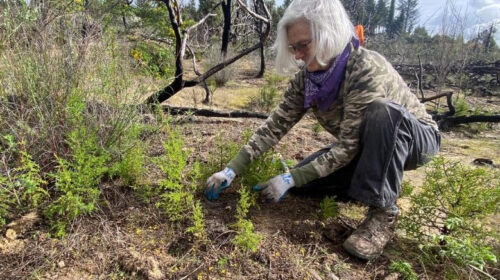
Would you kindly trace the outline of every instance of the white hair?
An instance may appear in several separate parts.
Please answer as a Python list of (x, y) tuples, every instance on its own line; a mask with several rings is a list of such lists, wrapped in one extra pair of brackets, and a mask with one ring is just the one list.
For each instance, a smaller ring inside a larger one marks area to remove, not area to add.
[(353, 25), (339, 0), (294, 0), (285, 11), (283, 16), (278, 23), (277, 37), (273, 47), (277, 53), (275, 63), (276, 73), (286, 75), (297, 72), (301, 63), (295, 59), (294, 55), (289, 52), (288, 47), (287, 29), (299, 21), (304, 20), (309, 23), (311, 30), (314, 48), (311, 53), (312, 57), (315, 56), (319, 64), (323, 66), (327, 65), (331, 59), (340, 54), (355, 34)]

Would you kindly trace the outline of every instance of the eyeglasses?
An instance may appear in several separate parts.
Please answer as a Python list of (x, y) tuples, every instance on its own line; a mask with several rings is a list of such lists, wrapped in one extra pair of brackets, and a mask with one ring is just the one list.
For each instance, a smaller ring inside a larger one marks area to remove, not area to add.
[(296, 44), (295, 45), (291, 44), (288, 45), (288, 49), (290, 53), (294, 54), (298, 51), (302, 52), (303, 51), (305, 50), (312, 41), (312, 39), (311, 39), (308, 41)]

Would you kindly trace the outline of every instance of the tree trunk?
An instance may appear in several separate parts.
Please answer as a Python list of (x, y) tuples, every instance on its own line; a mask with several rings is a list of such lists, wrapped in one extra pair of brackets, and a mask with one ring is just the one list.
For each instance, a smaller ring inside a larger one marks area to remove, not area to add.
[(225, 60), (226, 58), (229, 42), (231, 23), (231, 0), (221, 1), (221, 5), (224, 17), (224, 23), (222, 37), (221, 50), (222, 60)]

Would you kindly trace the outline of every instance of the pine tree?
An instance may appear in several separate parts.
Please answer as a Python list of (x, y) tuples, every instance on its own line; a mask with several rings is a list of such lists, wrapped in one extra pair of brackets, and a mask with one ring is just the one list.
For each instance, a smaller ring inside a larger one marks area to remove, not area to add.
[(395, 22), (394, 15), (395, 17), (395, 8), (396, 0), (391, 0), (390, 8), (389, 9), (387, 18), (386, 31), (387, 35), (392, 38), (395, 34), (396, 33)]
[(387, 17), (387, 22), (386, 27), (388, 30), (392, 28), (394, 22), (395, 10), (395, 1), (397, 0), (391, 0), (391, 2)]
[(418, 0), (399, 0), (398, 6), (398, 10), (403, 16), (402, 28), (403, 32), (406, 32), (411, 33), (412, 30), (418, 17)]
[(365, 25), (368, 30), (370, 34), (373, 34), (375, 30), (376, 26), (376, 7), (375, 0), (366, 0), (365, 9), (366, 7), (365, 19), (364, 17), (363, 25)]
[(387, 20), (386, 20), (388, 16), (388, 11), (385, 0), (378, 0), (377, 4), (376, 4), (375, 23), (374, 21), (375, 28), (379, 27), (380, 26), (386, 27)]

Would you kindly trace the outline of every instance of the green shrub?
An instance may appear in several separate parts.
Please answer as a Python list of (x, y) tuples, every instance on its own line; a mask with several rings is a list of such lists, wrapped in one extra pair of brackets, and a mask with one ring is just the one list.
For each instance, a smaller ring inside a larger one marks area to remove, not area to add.
[(174, 74), (174, 69), (175, 69), (173, 65), (175, 61), (174, 53), (173, 49), (155, 43), (147, 42), (137, 42), (135, 46), (130, 50), (130, 56), (137, 61), (144, 73), (149, 75), (166, 78), (172, 78)]
[(469, 103), (463, 98), (460, 97), (456, 99), (454, 103), (455, 109), (455, 116), (464, 116), (469, 114), (471, 109)]
[(245, 250), (248, 250), (252, 252), (256, 252), (260, 243), (262, 236), (258, 234), (254, 233), (253, 223), (246, 217), (250, 207), (253, 205), (251, 197), (251, 192), (250, 188), (246, 187), (241, 187), (239, 191), (240, 197), (237, 207), (237, 212), (236, 216), (237, 220), (233, 226), (236, 228), (237, 234), (234, 238), (232, 242), (239, 247)]
[[(170, 122), (170, 118), (167, 116), (164, 121), (164, 131), (168, 138), (162, 143), (165, 150), (165, 154), (153, 160), (165, 175), (165, 178), (161, 179), (157, 188), (148, 193), (148, 200), (153, 199), (157, 200), (155, 205), (162, 210), (169, 219), (173, 222), (179, 222), (188, 219), (193, 223), (186, 231), (193, 234), (196, 237), (201, 240), (205, 239), (204, 218), (202, 207), (199, 201), (195, 200), (194, 195), (198, 188), (198, 185), (202, 175), (200, 164), (197, 162), (194, 163), (191, 170), (188, 170), (187, 161), (189, 153), (185, 148), (180, 129), (174, 127)], [(163, 118), (161, 113), (159, 117)]]
[(259, 91), (258, 95), (250, 98), (246, 106), (250, 110), (256, 110), (260, 111), (269, 112), (277, 105), (278, 99), (281, 95), (280, 91), (278, 88), (279, 84), (283, 78), (275, 74), (265, 74), (265, 79), (266, 83)]
[(78, 216), (90, 213), (97, 207), (100, 194), (99, 184), (102, 178), (108, 171), (108, 164), (110, 157), (109, 153), (99, 147), (96, 134), (88, 130), (87, 127), (82, 126), (75, 129), (70, 135), (68, 144), (72, 152), (72, 158), (70, 161), (59, 157), (59, 165), (57, 171), (53, 176), (55, 180), (55, 188), (58, 193), (58, 198), (47, 207), (44, 212), (51, 222), (51, 226), (54, 232), (56, 237), (65, 237), (67, 226)]
[(409, 196), (412, 206), (401, 218), (401, 226), (408, 236), (415, 238), (420, 241), (427, 260), (432, 264), (441, 263), (451, 263), (463, 268), (470, 265), (482, 270), (486, 263), (496, 263), (497, 261), (488, 243), (497, 238), (499, 234), (486, 228), (486, 220), (489, 215), (498, 211), (500, 199), (499, 172), (493, 169), (487, 170), (480, 168), (471, 168), (459, 163), (446, 160), (442, 157), (437, 157), (426, 167), (426, 177), (421, 191)]
[(204, 238), (205, 236), (204, 213), (203, 215), (202, 207), (199, 201), (195, 201), (197, 202), (194, 202), (192, 217), (192, 226), (191, 226), (187, 228), (187, 232), (191, 233), (196, 237), (200, 239)]
[[(216, 87), (222, 87), (226, 85), (230, 80), (234, 72), (233, 66), (230, 65), (220, 70), (210, 77), (209, 76), (208, 82), (212, 88), (212, 93)], [(220, 48), (214, 46), (214, 47), (209, 48), (207, 53), (205, 54), (206, 60), (203, 64), (203, 67), (205, 72), (222, 62), (222, 58)], [(228, 54), (227, 57), (231, 57), (231, 54)]]
[(187, 164), (188, 152), (184, 148), (184, 144), (180, 131), (172, 126), (167, 118), (164, 126), (167, 137), (163, 144), (165, 150), (165, 154), (158, 158), (154, 159), (154, 161), (166, 177), (159, 181), (159, 185), (156, 192), (162, 198), (155, 205), (162, 209), (172, 222), (182, 220), (189, 209), (188, 199), (192, 199), (192, 195), (185, 186), (183, 180), (183, 174)]
[(390, 263), (389, 269), (390, 271), (399, 273), (404, 280), (418, 280), (418, 276), (417, 275), (414, 271), (410, 263), (409, 263), (405, 261), (394, 261)]
[(319, 218), (324, 221), (330, 218), (335, 218), (339, 216), (340, 212), (338, 203), (335, 201), (335, 197), (331, 197), (327, 196), (321, 201), (320, 205), (320, 209)]
[[(209, 156), (206, 161), (201, 168), (201, 177), (205, 180), (211, 176), (211, 175), (224, 169), (230, 160), (236, 156), (239, 151), (241, 147), (241, 142), (246, 141), (249, 139), (251, 131), (247, 130), (244, 134), (243, 141), (228, 141), (224, 138), (222, 134), (217, 134), (215, 138), (214, 148), (210, 151)], [(204, 185), (205, 182), (201, 181), (200, 184)]]
[(20, 193), (22, 195), (20, 197), (24, 203), (23, 204), (30, 208), (36, 208), (44, 199), (48, 197), (48, 192), (43, 188), (47, 183), (40, 175), (40, 169), (37, 163), (33, 161), (32, 157), (25, 151), (21, 151), (21, 163), (20, 167), (13, 169), (17, 173), (15, 185), (16, 192)]
[(319, 135), (319, 134), (323, 129), (322, 125), (318, 122), (316, 122), (313, 127), (312, 130), (314, 135), (317, 135), (315, 136)]
[[(36, 209), (41, 203), (47, 199), (49, 195), (46, 189), (47, 181), (40, 176), (40, 167), (25, 150), (18, 151), (17, 148), (26, 146), (22, 142), (18, 146), (11, 135), (5, 135), (6, 145), (6, 149), (0, 149), (3, 166), (6, 170), (6, 175), (0, 174), (0, 226), (6, 225), (7, 217), (29, 210)], [(18, 158), (18, 160), (12, 161), (16, 166), (12, 168), (9, 166), (7, 157), (11, 152), (11, 156)]]

